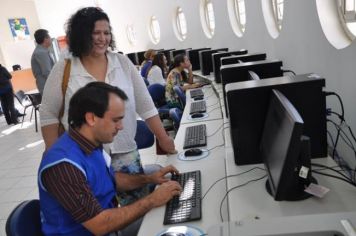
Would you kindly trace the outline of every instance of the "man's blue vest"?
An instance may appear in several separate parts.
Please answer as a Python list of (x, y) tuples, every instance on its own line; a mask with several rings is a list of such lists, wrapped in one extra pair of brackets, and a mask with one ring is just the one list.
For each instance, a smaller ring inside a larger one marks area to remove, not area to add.
[(46, 191), (41, 181), (41, 175), (46, 169), (59, 163), (65, 162), (70, 163), (77, 167), (85, 176), (88, 183), (93, 194), (100, 204), (103, 209), (115, 208), (112, 201), (116, 193), (114, 175), (112, 168), (108, 167), (103, 155), (103, 151), (101, 147), (96, 149), (89, 155), (86, 155), (77, 143), (66, 133), (59, 138), (59, 139), (49, 150), (42, 159), (38, 174), (38, 180), (41, 212), (42, 230), (45, 235), (74, 235), (78, 236), (87, 235), (92, 235), (87, 229), (73, 219), (71, 215), (65, 210), (53, 196)]

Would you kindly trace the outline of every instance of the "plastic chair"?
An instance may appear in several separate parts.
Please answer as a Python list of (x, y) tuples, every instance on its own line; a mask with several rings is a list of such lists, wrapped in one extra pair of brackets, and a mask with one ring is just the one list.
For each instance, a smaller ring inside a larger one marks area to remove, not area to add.
[(154, 136), (153, 134), (147, 126), (145, 122), (141, 120), (137, 120), (137, 129), (135, 137), (135, 139), (138, 149), (142, 149), (150, 147), (154, 144)]
[(174, 86), (173, 88), (176, 94), (177, 94), (182, 107), (183, 110), (186, 104), (186, 96), (184, 92), (180, 87), (181, 86)]
[(157, 109), (161, 117), (165, 118), (169, 116), (169, 108), (166, 102), (165, 95), (165, 86), (164, 86), (160, 84), (153, 84), (148, 87), (148, 90)]
[[(14, 96), (20, 104), (24, 109), (23, 114), (26, 114), (26, 110), (27, 108), (32, 106), (32, 103), (29, 97), (25, 94), (23, 90), (18, 90), (14, 95)], [(33, 110), (31, 112), (30, 122), (32, 120), (32, 116)], [(22, 123), (23, 125), (25, 115), (22, 118)]]
[(42, 236), (43, 234), (41, 230), (40, 209), (39, 200), (35, 199), (33, 200), (25, 201), (19, 204), (11, 213), (6, 222), (5, 230), (7, 236)]
[(174, 108), (170, 109), (169, 113), (171, 120), (172, 118), (173, 124), (175, 131), (178, 131), (180, 124), (180, 123), (182, 116), (182, 111), (178, 108)]

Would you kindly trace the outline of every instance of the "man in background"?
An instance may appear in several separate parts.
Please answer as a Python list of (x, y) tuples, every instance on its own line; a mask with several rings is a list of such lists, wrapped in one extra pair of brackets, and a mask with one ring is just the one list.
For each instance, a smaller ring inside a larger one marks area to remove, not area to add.
[(43, 95), (43, 90), (48, 76), (54, 64), (54, 62), (50, 54), (49, 48), (51, 45), (51, 39), (47, 30), (43, 29), (40, 29), (36, 31), (34, 35), (37, 45), (32, 55), (31, 60), (31, 65), (34, 76), (36, 80), (37, 87), (41, 95)]

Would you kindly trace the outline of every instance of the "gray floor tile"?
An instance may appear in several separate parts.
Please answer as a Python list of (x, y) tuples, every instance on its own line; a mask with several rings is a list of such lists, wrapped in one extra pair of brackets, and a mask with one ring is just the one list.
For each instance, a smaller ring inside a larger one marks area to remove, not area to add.
[(31, 187), (37, 187), (37, 175), (33, 176), (29, 176), (21, 177), (21, 179), (13, 186), (14, 188)]
[(0, 190), (4, 190), (4, 189), (6, 190), (11, 188), (17, 183), (21, 180), (21, 177), (8, 178), (8, 177), (6, 178), (1, 178), (0, 181)]
[(4, 220), (0, 220), (0, 236), (6, 236), (5, 229), (6, 221)]
[(0, 216), (0, 220), (5, 220), (7, 219), (9, 215), (15, 207), (19, 204), (21, 203), (19, 202), (10, 202), (8, 203), (0, 203), (0, 210), (1, 208)]
[(12, 188), (5, 192), (0, 196), (0, 203), (17, 202), (22, 201), (27, 197), (29, 193), (33, 191), (34, 188), (32, 187), (27, 187), (23, 188)]

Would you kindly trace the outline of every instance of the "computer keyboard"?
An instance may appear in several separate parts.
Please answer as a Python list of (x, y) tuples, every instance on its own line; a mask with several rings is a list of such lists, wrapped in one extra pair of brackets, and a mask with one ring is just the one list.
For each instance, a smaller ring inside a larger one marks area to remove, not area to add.
[(192, 102), (191, 105), (190, 110), (190, 114), (197, 113), (202, 113), (206, 112), (206, 102), (204, 101), (200, 101), (196, 102)]
[(189, 127), (186, 128), (186, 131), (185, 136), (183, 149), (191, 148), (196, 147), (206, 146), (207, 144), (206, 125), (207, 124), (200, 124), (202, 125), (197, 125)]
[(201, 219), (201, 174), (199, 170), (196, 171), (181, 173), (178, 175), (172, 175), (171, 179), (178, 182), (182, 186), (183, 192), (178, 196), (176, 196), (167, 203), (165, 213), (163, 225), (179, 223)]
[(204, 93), (203, 93), (202, 89), (193, 89), (195, 90), (190, 90), (190, 94), (191, 98), (202, 97), (204, 97)]

